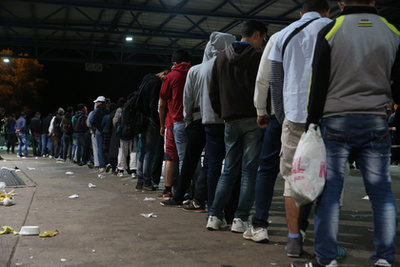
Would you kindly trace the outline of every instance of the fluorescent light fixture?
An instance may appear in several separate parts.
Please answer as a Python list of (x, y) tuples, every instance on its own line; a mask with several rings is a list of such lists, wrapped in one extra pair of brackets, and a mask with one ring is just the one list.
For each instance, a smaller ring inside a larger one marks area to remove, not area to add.
[(127, 36), (125, 40), (129, 42), (133, 41), (133, 37), (131, 36)]
[(3, 58), (3, 62), (8, 63), (10, 62), (10, 59), (8, 58)]

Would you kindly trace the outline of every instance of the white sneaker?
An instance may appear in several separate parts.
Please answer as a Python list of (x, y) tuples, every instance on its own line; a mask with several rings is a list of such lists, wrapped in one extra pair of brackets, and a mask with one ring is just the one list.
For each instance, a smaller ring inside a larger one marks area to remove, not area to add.
[(248, 221), (243, 221), (239, 218), (234, 218), (233, 222), (232, 223), (231, 231), (237, 233), (243, 233), (248, 229), (250, 228), (250, 222)]
[(226, 228), (228, 226), (226, 221), (225, 219), (221, 220), (216, 216), (209, 216), (208, 221), (206, 227), (209, 230), (218, 230), (222, 228)]
[(45, 156), (47, 155), (42, 155), (43, 158), (47, 157)]
[(105, 168), (99, 168), (97, 172), (100, 173), (101, 173), (105, 172)]
[(380, 259), (374, 263), (374, 266), (391, 267), (392, 265), (388, 263), (385, 259)]
[(54, 157), (51, 155), (49, 155), (49, 159), (52, 159)]
[(269, 241), (269, 238), (267, 228), (261, 227), (254, 228), (252, 225), (250, 228), (246, 230), (243, 234), (243, 238), (249, 240), (251, 240), (258, 243), (264, 243)]
[(124, 173), (122, 172), (118, 172), (117, 177), (121, 178), (124, 177)]
[(132, 179), (136, 179), (137, 177), (136, 178), (136, 173), (132, 173), (131, 176)]

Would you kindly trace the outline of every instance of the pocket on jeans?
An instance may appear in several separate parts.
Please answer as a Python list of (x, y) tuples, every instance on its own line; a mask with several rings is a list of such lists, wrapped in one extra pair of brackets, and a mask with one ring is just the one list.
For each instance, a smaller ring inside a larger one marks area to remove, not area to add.
[(327, 151), (326, 150), (327, 156), (334, 156), (342, 153), (347, 149), (345, 149), (347, 142), (347, 141), (351, 134), (340, 131), (336, 131), (333, 129), (326, 127), (320, 130), (322, 130), (322, 135)]
[(383, 130), (381, 131), (371, 132), (371, 141), (372, 151), (380, 156), (389, 156), (390, 152), (390, 148), (391, 142), (389, 134), (387, 130)]

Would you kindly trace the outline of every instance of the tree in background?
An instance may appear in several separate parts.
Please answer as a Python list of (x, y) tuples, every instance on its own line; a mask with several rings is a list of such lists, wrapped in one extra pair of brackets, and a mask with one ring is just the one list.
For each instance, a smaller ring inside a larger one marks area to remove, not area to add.
[[(42, 89), (46, 83), (45, 79), (41, 78), (43, 67), (36, 59), (25, 58), (28, 54), (19, 54), (19, 56), (23, 56), (24, 58), (12, 58), (13, 53), (10, 49), (0, 51), (0, 55), (2, 59), (0, 63), (0, 107), (4, 107), (7, 112), (18, 112), (24, 110), (28, 114), (38, 101), (38, 92)], [(9, 62), (7, 63), (2, 60), (8, 56)]]

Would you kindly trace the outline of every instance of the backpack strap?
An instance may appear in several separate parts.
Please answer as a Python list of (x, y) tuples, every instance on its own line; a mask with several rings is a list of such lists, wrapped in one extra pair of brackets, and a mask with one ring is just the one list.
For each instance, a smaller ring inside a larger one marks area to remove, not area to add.
[(284, 43), (282, 49), (282, 59), (283, 59), (286, 48), (291, 39), (301, 31), (314, 21), (320, 18), (315, 18), (303, 24), (299, 27), (294, 30), (287, 38)]

